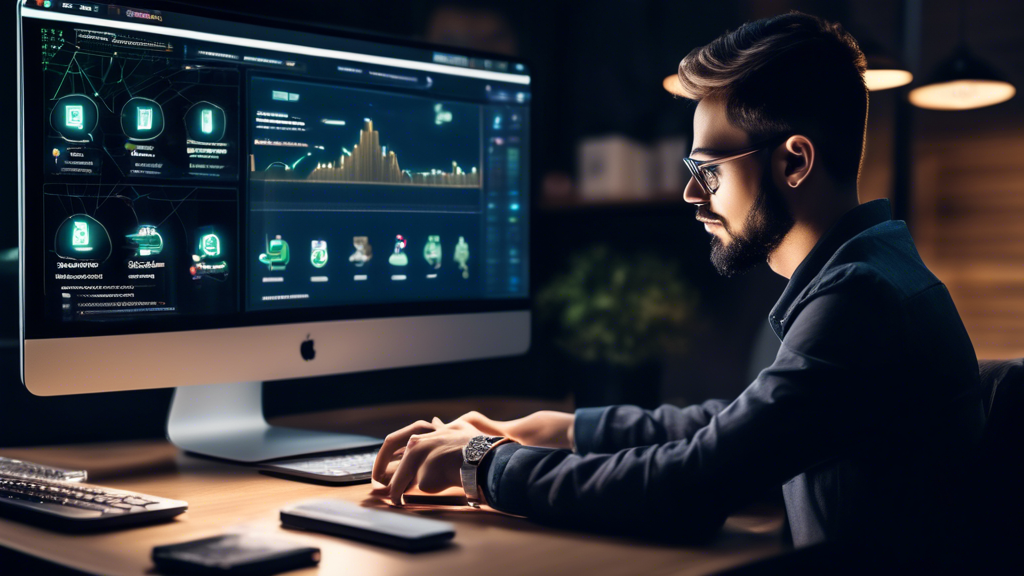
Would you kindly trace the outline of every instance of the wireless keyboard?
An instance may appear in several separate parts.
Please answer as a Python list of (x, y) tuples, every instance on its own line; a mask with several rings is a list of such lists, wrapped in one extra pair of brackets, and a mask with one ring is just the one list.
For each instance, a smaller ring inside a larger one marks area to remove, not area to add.
[(259, 469), (275, 475), (294, 476), (328, 484), (351, 484), (369, 482), (377, 449), (369, 451), (353, 453), (317, 456), (271, 462), (259, 465)]
[(186, 502), (76, 482), (67, 482), (0, 474), (0, 516), (63, 531), (87, 531), (108, 529), (156, 522), (169, 519), (182, 513), (188, 508)]

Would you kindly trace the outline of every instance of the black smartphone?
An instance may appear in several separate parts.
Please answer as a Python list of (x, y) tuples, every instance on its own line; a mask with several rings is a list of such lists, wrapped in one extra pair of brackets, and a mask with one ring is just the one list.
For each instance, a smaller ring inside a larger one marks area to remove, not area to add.
[(280, 515), (282, 523), (285, 527), (316, 531), (363, 541), (407, 551), (420, 551), (447, 546), (455, 536), (454, 527), (445, 522), (361, 506), (344, 500), (324, 499), (301, 502), (282, 509)]
[(262, 536), (239, 534), (227, 534), (177, 544), (153, 547), (152, 558), (158, 570), (163, 573), (174, 574), (225, 574), (268, 575), (318, 564), (320, 560), (320, 549), (294, 544), (286, 540)]

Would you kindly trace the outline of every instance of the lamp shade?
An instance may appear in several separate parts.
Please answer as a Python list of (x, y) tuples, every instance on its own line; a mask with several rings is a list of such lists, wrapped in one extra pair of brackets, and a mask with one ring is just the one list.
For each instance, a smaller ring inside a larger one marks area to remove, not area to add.
[(909, 97), (912, 104), (921, 108), (940, 110), (963, 110), (979, 108), (994, 105), (1008, 100), (1016, 94), (1016, 88), (993, 69), (969, 52), (965, 47), (961, 47), (947, 60), (942, 63), (927, 83), (911, 91)]
[(866, 42), (861, 46), (866, 56), (867, 68), (864, 78), (869, 91), (875, 92), (907, 85), (913, 80), (913, 75), (897, 60), (884, 54), (876, 43)]

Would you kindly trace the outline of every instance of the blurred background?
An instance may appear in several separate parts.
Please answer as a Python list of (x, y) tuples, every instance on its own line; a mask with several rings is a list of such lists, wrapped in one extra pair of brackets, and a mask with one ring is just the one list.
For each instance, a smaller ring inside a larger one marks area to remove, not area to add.
[[(526, 396), (563, 401), (565, 405), (688, 403), (735, 396), (772, 360), (779, 345), (765, 318), (787, 283), (763, 265), (739, 278), (720, 279), (709, 264), (707, 236), (681, 197), (688, 176), (681, 162), (691, 145), (693, 105), (672, 96), (662, 85), (686, 53), (745, 22), (795, 9), (839, 22), (859, 40), (872, 69), (897, 69), (914, 77), (908, 85), (871, 91), (866, 155), (860, 185), (861, 201), (889, 198), (896, 218), (906, 220), (928, 267), (948, 286), (981, 359), (1024, 357), (1024, 98), (1018, 95), (995, 105), (958, 110), (934, 110), (911, 103), (912, 92), (953, 66), (949, 62), (963, 47), (994, 76), (1018, 90), (1024, 83), (1024, 3), (1017, 0), (793, 0), (473, 1), (429, 0), (351, 3), (326, 0), (281, 3), (208, 0), (201, 5), (347, 29), (412, 38), (518, 56), (532, 63), (534, 77), (532, 267), (536, 309), (532, 351), (523, 357), (322, 378), (267, 383), (264, 393), (268, 416), (417, 399), (481, 396)], [(21, 386), (17, 345), (17, 174), (9, 170), (0, 173), (0, 291), (0, 447), (163, 436), (170, 390), (49, 398), (33, 397)], [(4, 92), (10, 137), (0, 141), (5, 157), (16, 158), (14, 90)], [(5, 33), (0, 78), (15, 79), (15, 36)], [(14, 30), (15, 12), (10, 5), (2, 16), (6, 30)], [(948, 105), (986, 93), (956, 93)]]

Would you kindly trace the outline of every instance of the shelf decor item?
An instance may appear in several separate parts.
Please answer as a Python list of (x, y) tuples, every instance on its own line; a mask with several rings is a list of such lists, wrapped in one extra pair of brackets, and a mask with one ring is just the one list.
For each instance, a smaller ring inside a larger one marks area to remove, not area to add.
[(572, 257), (568, 270), (541, 289), (537, 296), (537, 308), (541, 321), (546, 325), (556, 347), (568, 356), (573, 366), (569, 372), (578, 406), (629, 403), (650, 406), (657, 402), (660, 385), (661, 365), (665, 355), (684, 349), (695, 324), (697, 293), (683, 279), (676, 264), (650, 253), (625, 254), (602, 244), (587, 249)]

